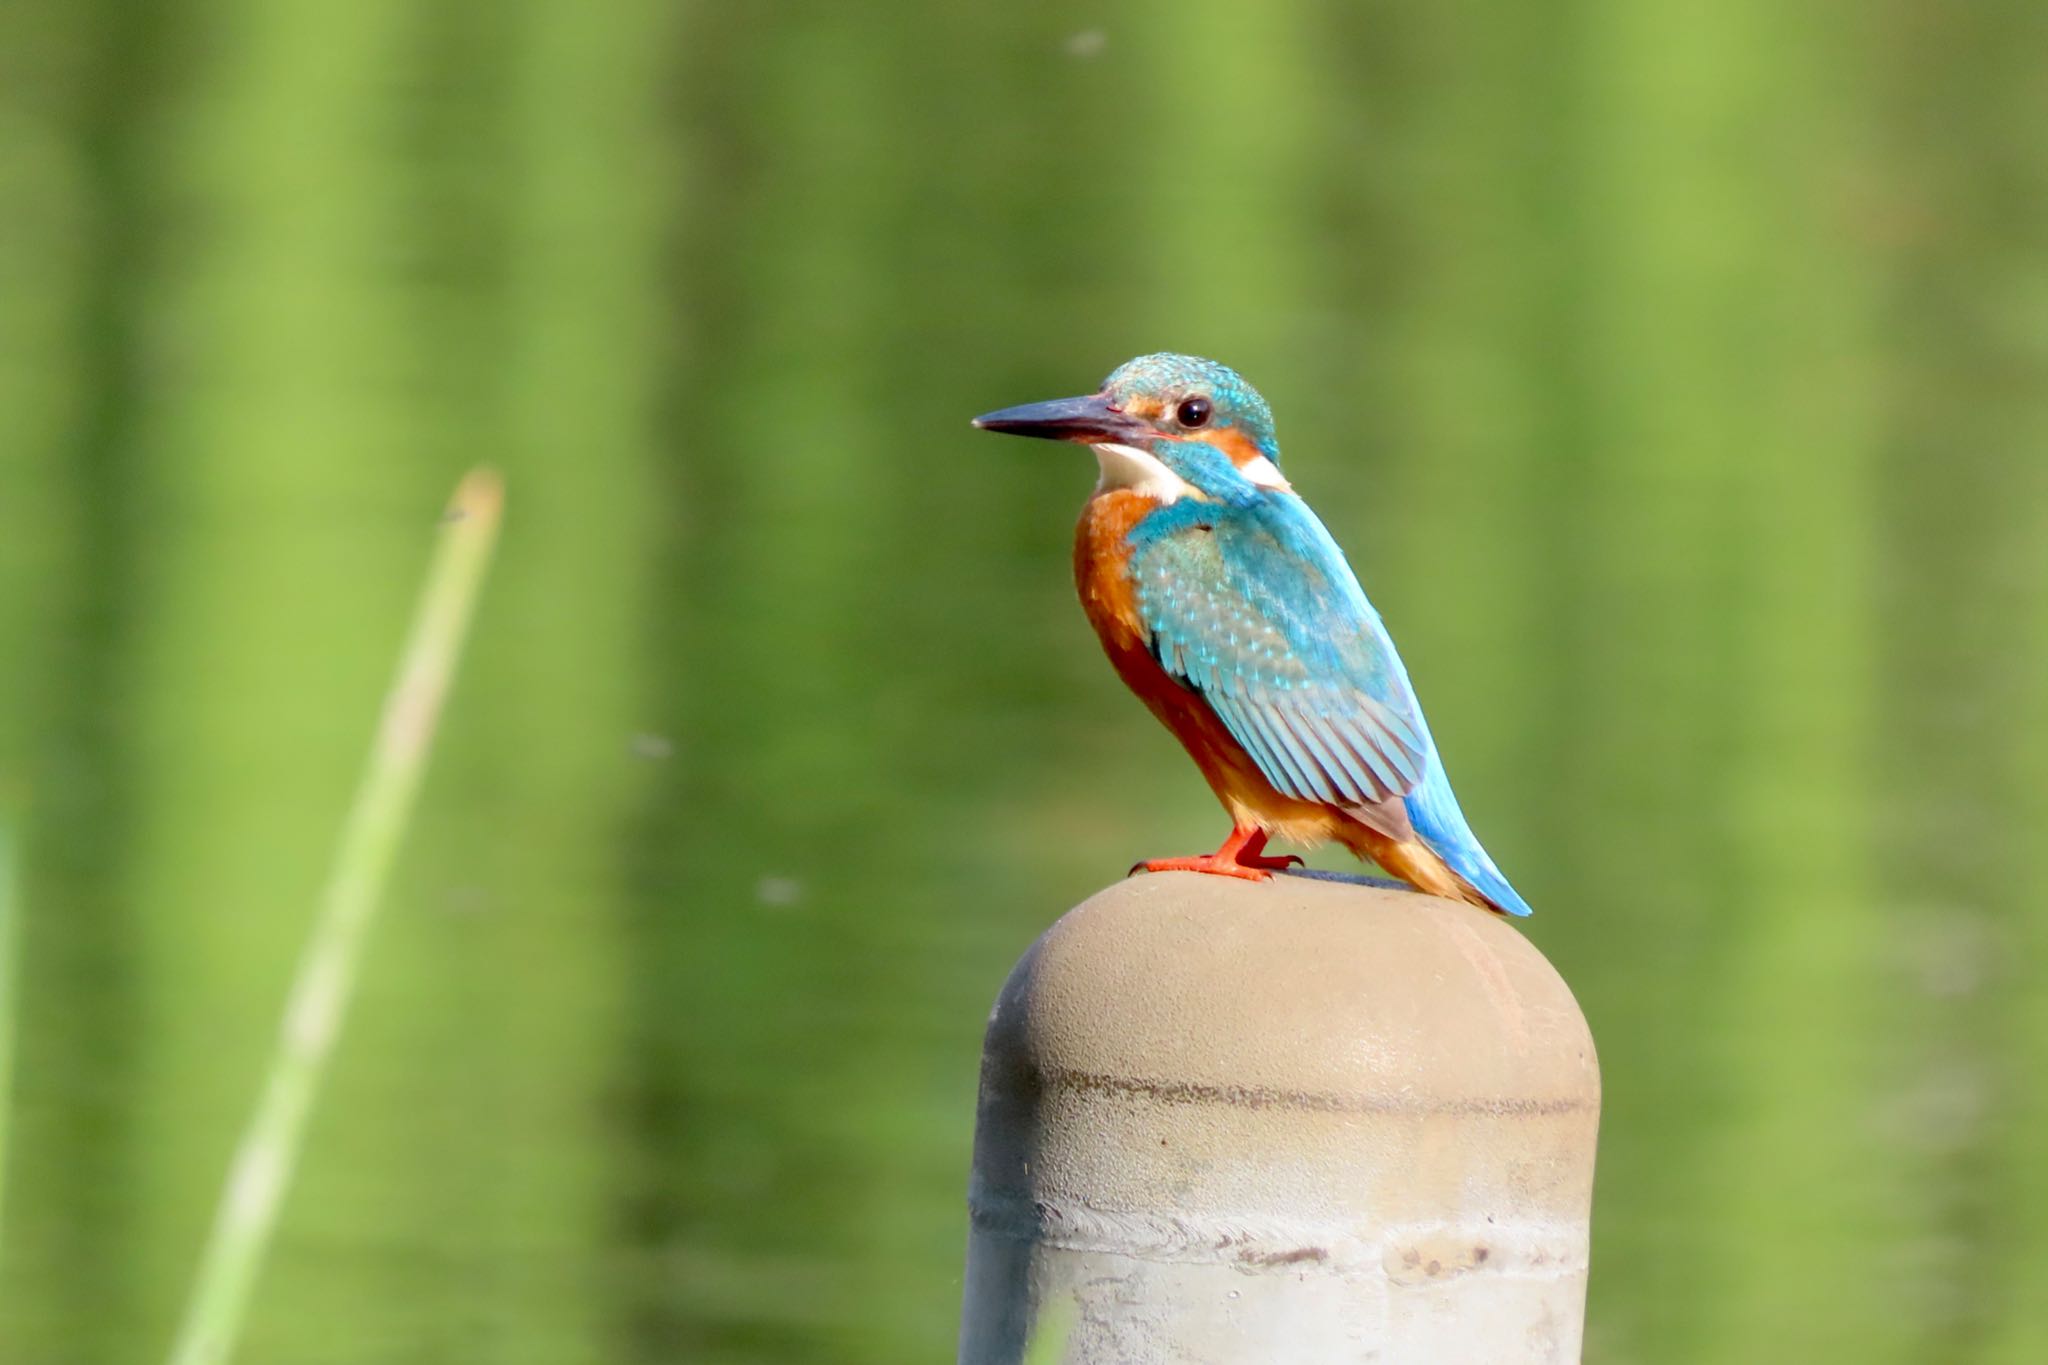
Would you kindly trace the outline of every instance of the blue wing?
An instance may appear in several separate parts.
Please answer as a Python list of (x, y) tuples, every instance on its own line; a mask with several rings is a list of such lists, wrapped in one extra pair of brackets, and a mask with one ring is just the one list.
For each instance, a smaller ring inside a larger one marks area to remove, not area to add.
[(1199, 693), (1277, 791), (1298, 799), (1340, 806), (1396, 839), (1419, 836), (1477, 889), (1513, 914), (1529, 911), (1474, 838), (1459, 809), (1393, 643), (1328, 531), (1299, 498), (1283, 491), (1246, 503), (1210, 503), (1184, 499), (1147, 517), (1133, 533), (1132, 575), (1141, 619), (1161, 666)]
[(1239, 506), (1184, 501), (1151, 516), (1137, 531), (1131, 567), (1140, 615), (1162, 667), (1196, 688), (1278, 791), (1298, 799), (1346, 807), (1377, 807), (1420, 786), (1430, 748), (1393, 646), (1334, 544), (1305, 532), (1322, 529), (1298, 498)]

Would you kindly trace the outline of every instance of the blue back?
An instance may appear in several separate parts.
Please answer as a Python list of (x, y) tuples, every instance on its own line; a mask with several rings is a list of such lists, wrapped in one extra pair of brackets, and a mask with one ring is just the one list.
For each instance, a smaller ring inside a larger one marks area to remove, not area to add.
[(1211, 500), (1184, 498), (1150, 514), (1133, 529), (1131, 571), (1141, 618), (1162, 666), (1198, 691), (1276, 789), (1297, 799), (1363, 808), (1399, 798), (1418, 837), (1474, 888), (1512, 914), (1530, 911), (1487, 855), (1461, 813), (1393, 642), (1327, 529), (1297, 495), (1251, 484), (1216, 449), (1194, 442), (1159, 442), (1154, 448)]

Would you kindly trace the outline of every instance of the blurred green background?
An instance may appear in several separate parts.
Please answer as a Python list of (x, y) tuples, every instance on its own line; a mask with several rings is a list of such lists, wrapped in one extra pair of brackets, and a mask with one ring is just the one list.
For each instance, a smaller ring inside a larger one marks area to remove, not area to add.
[(1139, 857), (1211, 848), (1224, 822), (1185, 757), (1112, 678), (1071, 599), (1066, 537), (1093, 473), (1086, 452), (974, 435), (973, 412), (1088, 389), (1128, 354), (1171, 347), (1235, 363), (1273, 400), (1290, 473), (1345, 545), (1404, 649), (1474, 824), (1539, 912), (1527, 928), (1580, 994), (1607, 1077), (1587, 1358), (1593, 1362), (2041, 1362), (2048, 1325), (2048, 9), (2035, 1), (1375, 3), (951, 5), (11, 0), (0, 19), (0, 770), (26, 839), (0, 1283), (0, 1356), (11, 1362), (137, 1362), (166, 1350), (450, 486), (474, 462), (507, 472), (509, 527), (417, 821), (249, 1328), (248, 1362), (901, 1362), (951, 1359), (979, 1028), (1002, 975), (1044, 924)]

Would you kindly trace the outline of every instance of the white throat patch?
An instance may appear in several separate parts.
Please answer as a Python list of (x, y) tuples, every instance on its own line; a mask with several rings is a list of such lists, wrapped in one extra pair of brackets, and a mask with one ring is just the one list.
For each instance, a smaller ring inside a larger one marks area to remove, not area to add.
[(1124, 444), (1105, 443), (1091, 445), (1101, 469), (1097, 492), (1122, 488), (1131, 490), (1165, 504), (1171, 504), (1186, 495), (1201, 499), (1205, 496), (1149, 452)]
[(1280, 491), (1291, 491), (1291, 485), (1270, 458), (1260, 455), (1239, 467), (1239, 472), (1252, 483), (1262, 488)]

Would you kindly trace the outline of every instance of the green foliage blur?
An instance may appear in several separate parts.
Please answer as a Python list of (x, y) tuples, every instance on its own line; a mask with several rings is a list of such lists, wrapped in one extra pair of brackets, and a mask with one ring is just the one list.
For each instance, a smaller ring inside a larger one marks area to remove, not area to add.
[(475, 462), (506, 471), (508, 529), (427, 791), (241, 1354), (246, 1361), (863, 1365), (951, 1358), (980, 1024), (1009, 963), (1051, 918), (1141, 857), (1211, 848), (1224, 823), (1190, 765), (1103, 665), (1067, 586), (1067, 531), (1092, 475), (1086, 452), (971, 433), (978, 410), (1086, 390), (1130, 353), (1188, 349), (1238, 365), (1275, 405), (1289, 474), (1333, 527), (1401, 643), (1474, 826), (1539, 912), (1526, 928), (1577, 989), (1607, 1080), (1587, 1356), (1590, 1362), (2040, 1362), (2048, 1348), (2048, 9), (2037, 2), (1226, 4), (495, 3), (491, 0), (15, 0), (0, 8), (0, 794), (26, 821), (10, 1014), (18, 1040), (0, 1240), (0, 1360), (95, 1365), (161, 1358), (174, 1327), (449, 486)]

